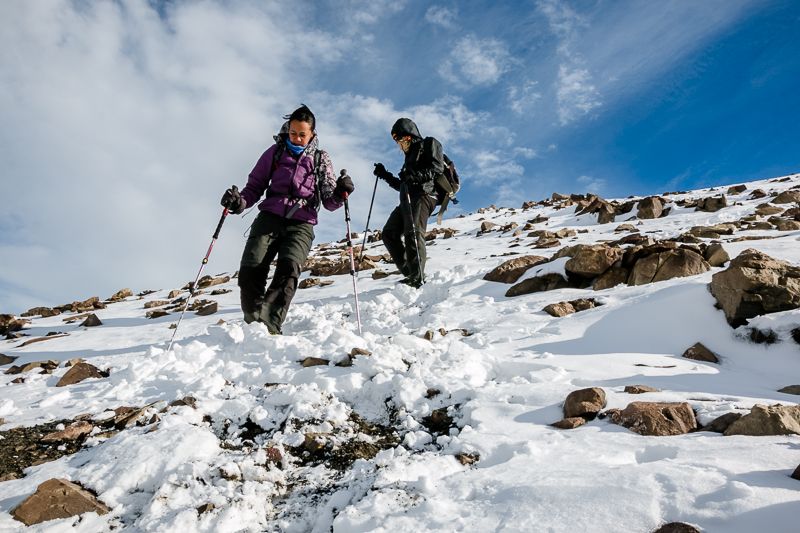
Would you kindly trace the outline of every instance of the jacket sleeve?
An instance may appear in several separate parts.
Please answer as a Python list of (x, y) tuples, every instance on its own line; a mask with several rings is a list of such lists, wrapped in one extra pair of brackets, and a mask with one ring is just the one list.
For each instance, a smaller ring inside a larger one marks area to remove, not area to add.
[(432, 137), (428, 137), (423, 140), (423, 144), (419, 158), (412, 169), (406, 169), (401, 178), (404, 182), (420, 185), (434, 180), (436, 176), (444, 172), (444, 167), (443, 150), (439, 141)]
[(325, 170), (323, 178), (319, 184), (320, 190), (319, 191), (323, 206), (330, 211), (334, 211), (342, 206), (344, 202), (334, 194), (337, 180), (332, 162), (328, 153), (322, 150), (321, 157), (321, 161), (324, 166)]
[(400, 191), (401, 186), (402, 182), (401, 180), (390, 173), (384, 179), (389, 186), (395, 190)]
[(247, 208), (255, 205), (264, 193), (269, 185), (271, 178), (273, 157), (277, 145), (273, 145), (262, 154), (249, 176), (247, 184), (241, 192), (241, 196), (246, 202)]

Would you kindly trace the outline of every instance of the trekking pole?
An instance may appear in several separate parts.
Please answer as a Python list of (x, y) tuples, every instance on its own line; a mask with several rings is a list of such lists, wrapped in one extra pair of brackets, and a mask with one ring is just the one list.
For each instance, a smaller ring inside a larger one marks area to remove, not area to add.
[[(417, 234), (410, 197), (407, 186), (405, 188), (405, 196), (409, 218), (409, 222), (411, 227), (416, 254), (420, 279), (419, 280), (420, 284), (424, 284), (424, 279), (419, 250), (419, 244)], [(407, 242), (405, 246), (409, 246)]]
[(369, 230), (369, 224), (370, 220), (379, 178), (376, 176), (371, 200), (369, 209), (368, 214), (362, 247), (360, 251), (358, 263), (360, 265), (362, 260), (367, 240), (367, 234)]
[[(345, 192), (343, 195), (345, 211), (345, 216), (347, 236), (347, 244), (350, 261), (350, 272), (353, 282), (355, 302), (355, 306), (357, 318), (357, 322), (359, 335), (361, 335), (362, 331), (356, 279), (355, 263), (354, 254), (351, 236), (350, 221), (351, 222), (348, 198), (349, 194)], [(346, 170), (342, 169), (340, 173), (341, 177), (346, 175)]]
[(202, 261), (201, 266), (194, 281), (189, 288), (189, 294), (183, 308), (178, 322), (174, 331), (167, 350), (169, 352), (172, 346), (179, 327), (190, 300), (194, 293), (197, 284), (203, 270), (208, 261), (210, 255), (214, 245), (219, 235), (220, 231), (225, 219), (229, 212), (228, 207), (224, 208), (220, 219), (212, 238), (212, 240), (205, 256)]

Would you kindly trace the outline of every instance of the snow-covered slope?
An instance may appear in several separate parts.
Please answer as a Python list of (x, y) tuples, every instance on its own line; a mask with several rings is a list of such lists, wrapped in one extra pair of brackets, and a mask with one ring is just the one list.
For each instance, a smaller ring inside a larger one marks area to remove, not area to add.
[[(146, 422), (110, 435), (96, 429), (79, 452), (27, 469), (23, 478), (0, 482), (0, 531), (25, 529), (8, 512), (50, 477), (68, 478), (91, 490), (113, 510), (108, 515), (57, 520), (34, 526), (43, 531), (97, 531), (121, 527), (137, 531), (652, 531), (664, 522), (685, 521), (708, 531), (795, 531), (800, 510), (800, 482), (788, 477), (800, 462), (800, 436), (746, 437), (701, 431), (670, 437), (642, 436), (601, 418), (571, 431), (549, 426), (562, 418), (562, 402), (572, 390), (603, 387), (609, 408), (623, 408), (634, 400), (689, 402), (702, 425), (727, 412), (747, 413), (754, 404), (796, 404), (798, 397), (776, 391), (800, 382), (800, 348), (787, 333), (800, 324), (800, 310), (757, 317), (752, 323), (779, 332), (781, 343), (753, 344), (726, 322), (707, 286), (718, 267), (701, 275), (602, 290), (566, 288), (509, 298), (507, 284), (485, 281), (482, 276), (516, 253), (550, 256), (563, 245), (618, 240), (614, 229), (636, 212), (597, 225), (597, 215), (576, 215), (573, 208), (536, 207), (528, 209), (493, 209), (444, 222), (457, 231), (453, 238), (436, 238), (429, 246), (428, 282), (418, 290), (397, 283), (399, 275), (374, 280), (368, 270), (357, 277), (364, 335), (357, 333), (350, 275), (332, 276), (333, 285), (298, 290), (281, 337), (242, 322), (235, 279), (214, 288), (234, 289), (217, 297), (219, 312), (203, 317), (187, 312), (171, 352), (165, 352), (177, 314), (147, 320), (143, 303), (166, 298), (169, 288), (96, 311), (104, 325), (90, 329), (63, 323), (64, 315), (35, 319), (25, 332), (37, 337), (56, 330), (70, 335), (19, 348), (20, 340), (3, 343), (0, 351), (22, 363), (51, 359), (65, 362), (79, 357), (111, 374), (65, 387), (54, 386), (67, 369), (62, 365), (51, 374), (24, 373), (24, 383), (12, 384), (19, 375), (0, 375), (0, 431), (88, 414), (95, 420), (112, 417), (119, 406), (149, 406)], [(712, 213), (674, 206), (666, 218), (631, 221), (642, 233), (660, 239), (675, 237), (692, 227), (739, 220), (766, 200), (748, 200), (752, 189), (779, 192), (800, 184), (800, 174), (787, 181), (766, 180), (748, 184), (748, 191), (727, 198), (731, 206)], [(741, 231), (720, 240), (732, 258), (748, 247), (800, 265), (800, 231)], [(535, 238), (495, 230), (478, 235), (482, 221), (522, 225), (540, 215), (550, 218), (535, 229), (585, 229), (553, 248), (531, 250)], [(603, 305), (559, 319), (541, 311), (549, 303), (593, 297)], [(719, 365), (681, 358), (682, 352), (699, 341), (722, 357)], [(645, 384), (661, 390), (636, 396), (622, 392), (626, 385)], [(707, 190), (669, 196), (674, 200), (714, 195)], [(187, 395), (196, 399), (195, 407), (166, 405)], [(327, 358), (328, 366), (302, 366), (307, 357)], [(368, 245), (368, 256), (386, 252), (378, 243)], [(563, 261), (531, 269), (560, 271)], [(743, 235), (775, 238), (732, 242)], [(213, 257), (210, 269), (228, 260)]]

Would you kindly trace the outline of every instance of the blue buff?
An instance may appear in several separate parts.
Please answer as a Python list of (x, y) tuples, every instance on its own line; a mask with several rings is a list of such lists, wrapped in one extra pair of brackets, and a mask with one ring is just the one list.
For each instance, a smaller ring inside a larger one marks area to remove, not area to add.
[(306, 147), (304, 146), (299, 146), (294, 144), (288, 139), (285, 140), (287, 148), (295, 155), (298, 155), (304, 151)]

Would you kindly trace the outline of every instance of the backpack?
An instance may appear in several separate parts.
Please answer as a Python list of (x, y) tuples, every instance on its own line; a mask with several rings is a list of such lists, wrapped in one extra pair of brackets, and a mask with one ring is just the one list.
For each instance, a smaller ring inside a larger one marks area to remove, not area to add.
[(454, 163), (446, 154), (443, 154), (443, 159), (445, 164), (444, 171), (435, 178), (434, 182), (437, 199), (436, 205), (440, 206), (437, 217), (437, 224), (441, 225), (443, 216), (449, 202), (455, 204), (459, 203), (455, 196), (460, 189), (460, 179)]
[[(316, 149), (313, 155), (313, 171), (316, 181), (315, 196), (307, 203), (319, 213), (321, 204), (321, 186), (326, 174), (326, 169), (322, 159), (322, 150)], [(286, 147), (283, 141), (276, 136), (276, 148), (273, 155), (272, 163), (270, 173), (270, 187), (271, 185), (271, 178), (278, 165), (278, 161), (283, 154)], [(273, 195), (277, 195), (277, 193), (272, 192), (269, 186), (266, 192), (267, 196)], [(302, 205), (298, 203), (290, 213), (289, 217)]]

